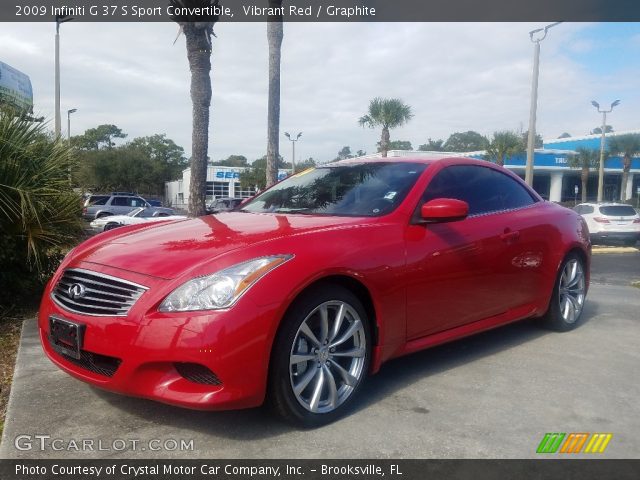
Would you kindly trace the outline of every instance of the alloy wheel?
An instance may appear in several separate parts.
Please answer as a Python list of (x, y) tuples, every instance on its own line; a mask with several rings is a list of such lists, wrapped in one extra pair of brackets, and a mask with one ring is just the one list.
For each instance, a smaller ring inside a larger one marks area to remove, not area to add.
[(367, 351), (366, 338), (363, 322), (355, 309), (346, 302), (335, 300), (319, 304), (302, 322), (295, 336), (290, 353), (289, 369), (291, 386), (296, 399), (305, 409), (313, 413), (328, 413), (335, 410), (351, 395), (363, 376)]
[(585, 277), (582, 264), (577, 258), (573, 258), (565, 264), (560, 278), (559, 287), (559, 301), (560, 313), (565, 322), (571, 324), (577, 321), (583, 308), (585, 296)]

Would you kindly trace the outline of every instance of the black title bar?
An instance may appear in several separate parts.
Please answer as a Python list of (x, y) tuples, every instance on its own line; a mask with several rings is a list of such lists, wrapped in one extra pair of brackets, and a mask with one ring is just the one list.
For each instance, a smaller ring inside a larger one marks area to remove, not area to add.
[(640, 21), (640, 0), (284, 0), (280, 11), (269, 10), (269, 0), (220, 0), (218, 6), (207, 9), (176, 12), (168, 0), (1, 0), (0, 5), (0, 22), (41, 22), (54, 21), (55, 17), (72, 16), (74, 21), (95, 22), (149, 22), (172, 21), (171, 15), (187, 13), (192, 21), (209, 21), (213, 15), (218, 17), (218, 21), (241, 22), (263, 22), (281, 16), (285, 22), (426, 22), (454, 21), (467, 22), (492, 21)]

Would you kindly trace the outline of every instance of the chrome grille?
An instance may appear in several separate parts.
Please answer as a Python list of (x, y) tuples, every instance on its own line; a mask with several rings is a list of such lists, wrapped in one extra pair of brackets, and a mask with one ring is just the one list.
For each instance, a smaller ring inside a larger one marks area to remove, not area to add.
[(125, 316), (141, 295), (146, 291), (147, 287), (104, 274), (82, 269), (66, 269), (52, 292), (52, 298), (61, 307), (72, 312), (95, 316)]

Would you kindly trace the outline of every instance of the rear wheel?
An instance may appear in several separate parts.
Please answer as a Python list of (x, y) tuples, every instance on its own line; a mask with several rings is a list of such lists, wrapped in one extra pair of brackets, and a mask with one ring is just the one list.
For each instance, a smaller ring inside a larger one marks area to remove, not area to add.
[(272, 405), (277, 413), (286, 420), (307, 427), (318, 426), (331, 422), (343, 414), (361, 386), (368, 371), (371, 346), (368, 317), (365, 310), (358, 298), (348, 290), (336, 285), (327, 284), (303, 293), (284, 318), (274, 346), (271, 364), (269, 392)]
[(575, 328), (581, 316), (586, 295), (586, 275), (584, 261), (576, 254), (570, 254), (564, 260), (558, 274), (549, 306), (548, 310), (541, 319), (544, 325), (556, 331), (567, 331)]

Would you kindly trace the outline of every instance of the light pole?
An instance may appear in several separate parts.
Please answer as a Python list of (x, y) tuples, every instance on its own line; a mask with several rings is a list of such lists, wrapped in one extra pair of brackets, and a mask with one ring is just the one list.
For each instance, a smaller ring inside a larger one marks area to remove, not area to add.
[(292, 174), (295, 174), (295, 143), (298, 141), (302, 134), (302, 132), (299, 132), (295, 138), (291, 138), (293, 137), (287, 132), (283, 133), (292, 143)]
[[(539, 66), (540, 46), (540, 42), (546, 38), (548, 30), (563, 22), (556, 22), (543, 27), (529, 32), (530, 39), (534, 44), (534, 56), (533, 71), (529, 125), (527, 147), (527, 155), (525, 173), (525, 181), (530, 187), (533, 183), (534, 143), (535, 145), (536, 127), (536, 116), (538, 88)], [(540, 32), (543, 32), (542, 36), (534, 38), (534, 35)]]
[(56, 23), (55, 48), (55, 133), (56, 137), (60, 137), (61, 131), (60, 97), (60, 63), (59, 32), (60, 24), (69, 21), (73, 20), (73, 17), (66, 15), (56, 15), (55, 19)]
[(593, 106), (597, 109), (599, 113), (602, 113), (602, 122), (601, 133), (600, 156), (599, 169), (598, 186), (597, 201), (602, 203), (603, 199), (604, 170), (605, 143), (606, 121), (606, 114), (612, 112), (614, 107), (620, 104), (620, 100), (617, 100), (610, 104), (610, 110), (601, 110), (598, 102), (594, 101), (591, 102)]
[(70, 115), (73, 113), (77, 112), (77, 109), (74, 108), (67, 111), (68, 118), (67, 133), (68, 141), (70, 145)]

